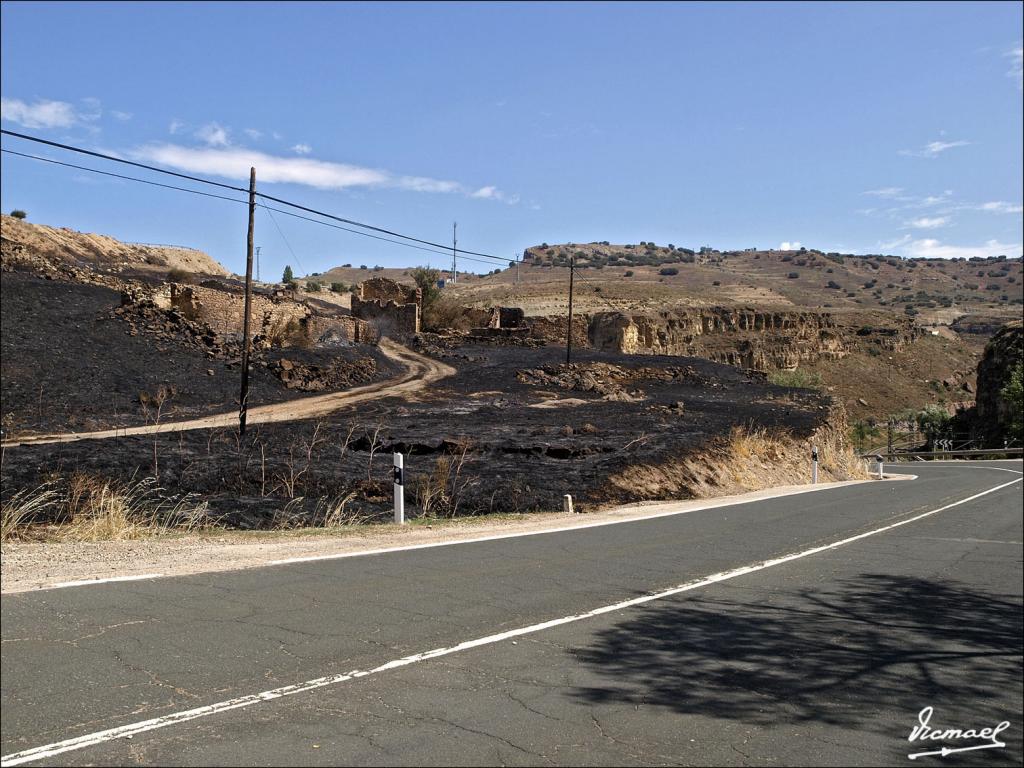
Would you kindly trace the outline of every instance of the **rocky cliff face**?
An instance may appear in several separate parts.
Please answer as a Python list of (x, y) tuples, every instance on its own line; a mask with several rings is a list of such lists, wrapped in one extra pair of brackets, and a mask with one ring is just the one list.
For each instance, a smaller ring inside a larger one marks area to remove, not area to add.
[(764, 371), (795, 368), (804, 363), (825, 359), (842, 359), (859, 345), (897, 353), (922, 333), (911, 321), (894, 320), (883, 326), (860, 322), (855, 318), (842, 318), (827, 312), (793, 311), (772, 311), (725, 307), (668, 310), (655, 314), (598, 313), (591, 318), (588, 331), (589, 341), (595, 348), (631, 354), (656, 354), (696, 356), (736, 366)]
[(1021, 407), (1005, 400), (1001, 395), (1001, 391), (1008, 382), (1011, 370), (1024, 360), (1024, 328), (1021, 321), (1007, 325), (997, 332), (986, 346), (984, 355), (978, 366), (975, 423), (977, 432), (981, 435), (988, 447), (1003, 447), (1003, 437), (1008, 435), (1012, 409)]

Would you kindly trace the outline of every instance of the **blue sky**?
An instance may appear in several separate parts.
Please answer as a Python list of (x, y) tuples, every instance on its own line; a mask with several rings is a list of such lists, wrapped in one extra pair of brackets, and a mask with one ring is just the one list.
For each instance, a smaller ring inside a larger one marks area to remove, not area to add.
[[(4, 3), (2, 12), (2, 127), (243, 185), (254, 163), (261, 192), (442, 243), (450, 241), (452, 221), (459, 221), (459, 246), (507, 257), (541, 241), (657, 242), (688, 246), (777, 248), (788, 242), (829, 250), (923, 256), (1020, 255), (1023, 241), (1021, 3), (809, 4), (566, 4)], [(1, 207), (26, 209), (31, 221), (106, 233), (128, 240), (195, 245), (237, 271), (244, 269), (245, 206), (105, 178), (4, 154)], [(301, 274), (348, 262), (399, 266), (446, 259), (408, 249), (260, 211), (256, 233), (266, 279), (290, 262)], [(100, 160), (83, 160), (4, 136), (3, 147), (121, 172)]]

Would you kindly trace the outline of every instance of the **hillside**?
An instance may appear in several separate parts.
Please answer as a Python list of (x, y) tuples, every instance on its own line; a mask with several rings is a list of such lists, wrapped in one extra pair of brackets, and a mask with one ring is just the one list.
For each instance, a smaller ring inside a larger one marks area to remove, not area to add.
[(182, 270), (199, 275), (226, 276), (230, 274), (228, 270), (207, 254), (199, 250), (185, 247), (149, 245), (126, 243), (105, 235), (78, 232), (67, 228), (58, 228), (32, 223), (4, 215), (0, 219), (0, 234), (3, 240), (24, 248), (36, 256), (58, 263), (68, 263), (75, 266), (88, 266), (106, 272), (130, 271), (156, 273), (165, 273), (172, 269)]
[(580, 308), (638, 310), (655, 305), (790, 307), (824, 308), (834, 310), (880, 309), (916, 319), (921, 325), (948, 325), (960, 318), (977, 315), (993, 318), (996, 325), (1020, 315), (1024, 297), (1021, 258), (946, 260), (903, 259), (891, 256), (856, 256), (810, 250), (788, 251), (706, 251), (702, 254), (672, 246), (588, 244), (539, 245), (525, 249), (517, 285), (513, 269), (459, 287), (460, 292), (471, 301), (521, 305), (530, 314), (546, 314), (567, 309), (568, 259), (574, 255), (578, 267)]

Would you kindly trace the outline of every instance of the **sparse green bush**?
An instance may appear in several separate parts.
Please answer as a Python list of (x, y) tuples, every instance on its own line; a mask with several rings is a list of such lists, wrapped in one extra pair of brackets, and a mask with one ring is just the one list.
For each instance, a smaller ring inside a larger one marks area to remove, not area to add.
[(312, 293), (316, 293), (321, 291), (321, 284), (316, 281), (308, 281), (305, 285), (305, 291)]
[(292, 269), (290, 265), (286, 265), (283, 271), (282, 282), (287, 284), (294, 282), (294, 277)]
[(429, 308), (440, 298), (440, 290), (438, 287), (438, 282), (440, 278), (440, 274), (439, 270), (428, 267), (421, 266), (411, 270), (411, 275), (418, 288), (421, 290), (422, 303), (421, 305), (424, 318), (425, 320)]
[(667, 268), (663, 268), (659, 270), (659, 275), (666, 276), (673, 276), (679, 274), (679, 270), (676, 268), (669, 267)]
[(346, 285), (342, 282), (332, 282), (330, 286), (331, 292), (338, 293), (344, 293), (347, 289)]
[(27, 218), (27, 213), (23, 210), (19, 209), (15, 209), (11, 211), (10, 216), (19, 220), (23, 220)]

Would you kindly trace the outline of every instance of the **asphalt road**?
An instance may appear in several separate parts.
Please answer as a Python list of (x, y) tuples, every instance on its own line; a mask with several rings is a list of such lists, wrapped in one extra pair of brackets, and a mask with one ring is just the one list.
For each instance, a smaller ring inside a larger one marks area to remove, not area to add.
[[(8, 595), (2, 597), (2, 752), (5, 764), (294, 765), (570, 764), (575, 765), (911, 765), (910, 752), (981, 744), (985, 740), (907, 741), (923, 707), (933, 707), (932, 727), (976, 729), (1010, 723), (998, 738), (1007, 746), (918, 759), (916, 763), (1020, 765), (1022, 757), (1022, 499), (1019, 462), (913, 464), (918, 480), (864, 484), (626, 524), (447, 547), (240, 571)], [(952, 503), (949, 509), (881, 530)]]

